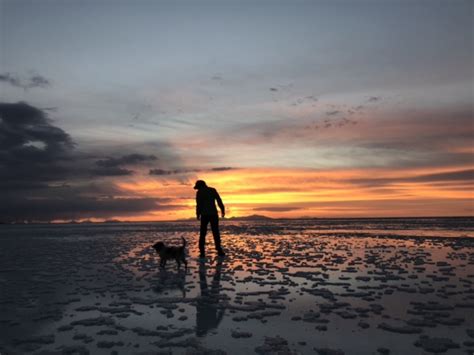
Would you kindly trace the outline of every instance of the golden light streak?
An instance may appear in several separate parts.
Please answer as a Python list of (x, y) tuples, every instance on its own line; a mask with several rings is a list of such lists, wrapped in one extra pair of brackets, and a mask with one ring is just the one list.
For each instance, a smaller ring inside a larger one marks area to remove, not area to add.
[(141, 216), (133, 216), (128, 220), (163, 220), (193, 218), (195, 206), (193, 184), (196, 179), (203, 179), (211, 186), (217, 188), (227, 207), (227, 217), (233, 217), (254, 214), (262, 214), (272, 217), (292, 217), (306, 216), (321, 217), (388, 216), (473, 215), (472, 193), (474, 181), (416, 181), (420, 176), (450, 172), (469, 168), (464, 166), (439, 169), (431, 169), (427, 168), (390, 170), (380, 169), (354, 169), (350, 170), (336, 169), (330, 170), (257, 168), (234, 169), (218, 171), (208, 171), (198, 174), (186, 183), (182, 183), (183, 176), (143, 176), (124, 182), (116, 182), (117, 187), (128, 194), (143, 197), (169, 198), (171, 204), (181, 206), (170, 210), (157, 210)]

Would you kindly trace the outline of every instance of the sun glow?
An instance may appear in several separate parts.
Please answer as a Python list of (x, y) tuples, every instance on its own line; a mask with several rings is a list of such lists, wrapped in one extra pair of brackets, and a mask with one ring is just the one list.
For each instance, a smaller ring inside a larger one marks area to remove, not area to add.
[(468, 215), (472, 214), (472, 185), (471, 181), (448, 180), (444, 181), (419, 181), (421, 175), (438, 174), (454, 170), (440, 170), (416, 169), (399, 171), (378, 169), (362, 170), (331, 170), (242, 168), (219, 171), (208, 171), (183, 181), (179, 176), (154, 177), (148, 176), (125, 182), (116, 182), (117, 187), (128, 194), (144, 197), (158, 197), (166, 201), (165, 205), (175, 206), (167, 209), (156, 208), (157, 210), (142, 216), (133, 216), (128, 220), (163, 220), (193, 218), (195, 206), (193, 184), (196, 179), (203, 179), (218, 190), (226, 206), (228, 218), (255, 214), (262, 214), (272, 217), (280, 218), (305, 216), (320, 217), (338, 217), (397, 216), (418, 215), (422, 216), (446, 214), (446, 208), (452, 208), (452, 215), (461, 214)]

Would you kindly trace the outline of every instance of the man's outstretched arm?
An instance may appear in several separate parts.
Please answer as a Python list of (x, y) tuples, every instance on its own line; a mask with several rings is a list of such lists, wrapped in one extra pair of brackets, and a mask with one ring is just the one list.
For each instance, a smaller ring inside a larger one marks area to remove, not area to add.
[(215, 190), (216, 196), (216, 200), (219, 207), (221, 211), (222, 215), (223, 218), (225, 215), (225, 207), (217, 191), (218, 190)]

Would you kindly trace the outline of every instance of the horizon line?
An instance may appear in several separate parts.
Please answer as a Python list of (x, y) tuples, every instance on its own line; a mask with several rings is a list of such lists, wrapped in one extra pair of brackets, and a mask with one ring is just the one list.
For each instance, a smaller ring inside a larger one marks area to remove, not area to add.
[[(448, 218), (474, 218), (474, 215), (444, 216), (387, 216), (379, 217), (375, 216), (363, 217), (312, 217), (308, 216), (296, 217), (270, 217), (263, 215), (247, 215), (249, 216), (244, 216), (225, 218), (220, 218), (220, 221), (226, 221), (243, 219), (250, 220), (272, 220), (276, 221), (281, 220), (353, 220), (376, 219), (425, 219)], [(133, 224), (156, 223), (185, 222), (198, 221), (195, 218), (184, 218), (186, 219), (163, 220), (135, 221), (113, 219), (101, 221), (92, 221), (88, 220), (82, 221), (71, 220), (62, 222), (62, 221), (57, 222), (51, 221), (36, 221), (28, 222), (30, 221), (18, 222), (0, 222), (0, 225), (24, 225), (45, 224), (49, 225), (56, 224), (60, 225), (63, 224)]]

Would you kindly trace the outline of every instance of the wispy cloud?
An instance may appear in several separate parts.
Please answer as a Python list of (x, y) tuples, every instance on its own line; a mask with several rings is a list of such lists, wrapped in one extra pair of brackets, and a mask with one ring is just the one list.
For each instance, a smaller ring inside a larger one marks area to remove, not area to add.
[(149, 175), (164, 176), (170, 175), (185, 174), (202, 172), (211, 171), (226, 171), (235, 169), (236, 168), (228, 167), (213, 167), (215, 168), (201, 169), (203, 168), (185, 169), (174, 169), (170, 170), (162, 169), (156, 168), (158, 169), (150, 169), (149, 171)]
[(155, 155), (151, 155), (139, 154), (136, 153), (132, 154), (126, 155), (116, 158), (110, 157), (96, 161), (96, 165), (109, 168), (112, 167), (117, 167), (127, 165), (133, 165), (140, 164), (146, 162), (156, 161), (157, 157)]
[(435, 173), (415, 174), (408, 176), (398, 175), (400, 176), (378, 178), (380, 177), (370, 177), (351, 179), (348, 182), (360, 185), (381, 187), (387, 185), (402, 183), (436, 183), (443, 182), (456, 183), (463, 182), (474, 187), (474, 169), (466, 169), (462, 170), (453, 170)]
[(35, 88), (45, 88), (51, 86), (51, 81), (43, 76), (38, 74), (32, 75), (26, 78), (21, 78), (17, 75), (12, 74), (7, 72), (7, 73), (0, 74), (0, 82), (6, 83), (11, 85), (15, 87), (23, 88), (25, 90)]
[[(233, 157), (232, 152), (243, 152), (247, 159), (256, 164), (294, 160), (294, 165), (309, 166), (308, 162), (312, 161), (320, 167), (329, 167), (336, 163), (347, 168), (356, 167), (392, 166), (394, 168), (406, 166), (445, 166), (455, 164), (467, 164), (472, 158), (466, 149), (471, 144), (474, 133), (471, 108), (460, 105), (435, 109), (401, 109), (372, 110), (368, 108), (356, 114), (325, 116), (326, 111), (311, 113), (300, 116), (277, 118), (271, 120), (235, 123), (223, 128), (214, 130), (194, 136), (190, 134), (175, 142), (179, 146), (189, 149), (191, 154), (207, 154), (215, 159), (222, 152), (226, 152), (226, 162), (233, 165), (239, 165), (237, 156)], [(211, 136), (226, 137), (222, 140), (213, 140)], [(308, 156), (310, 148), (314, 154)], [(260, 156), (261, 162), (255, 161)], [(301, 154), (296, 157), (298, 150)]]

